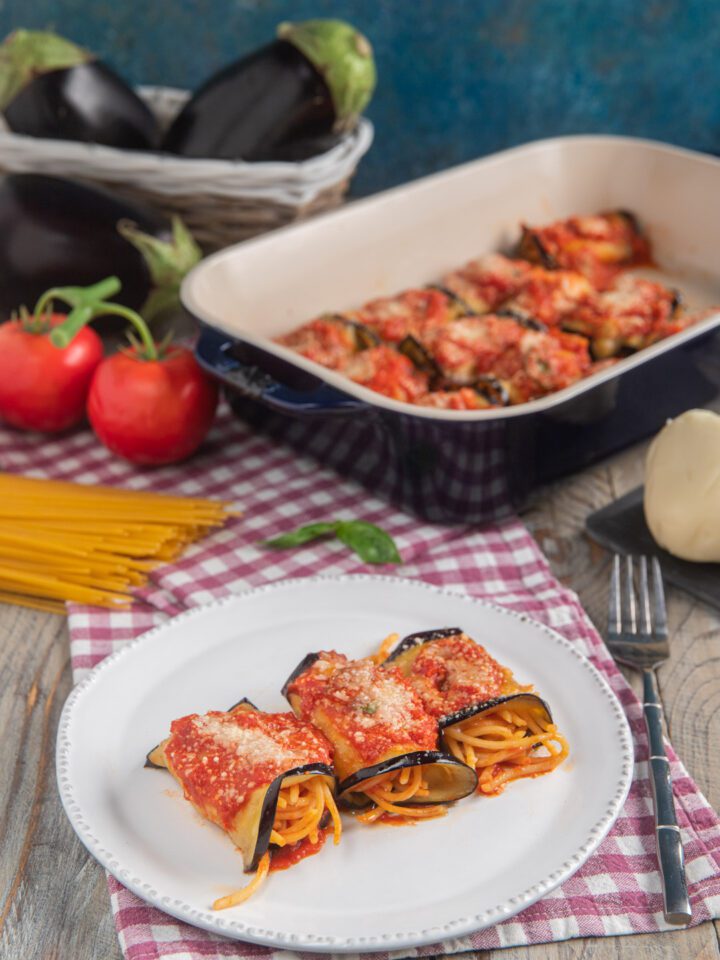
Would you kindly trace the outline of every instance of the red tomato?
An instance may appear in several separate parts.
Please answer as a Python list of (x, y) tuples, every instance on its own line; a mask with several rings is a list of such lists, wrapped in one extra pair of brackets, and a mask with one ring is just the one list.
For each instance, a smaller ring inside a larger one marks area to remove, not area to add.
[(217, 387), (200, 369), (191, 351), (180, 347), (172, 347), (164, 358), (145, 361), (134, 352), (124, 351), (109, 357), (100, 364), (93, 378), (88, 399), (87, 413), (93, 429), (101, 442), (113, 452), (136, 464), (160, 465), (179, 461), (191, 455), (203, 441), (212, 423), (218, 400)]
[[(66, 348), (57, 348), (49, 341), (47, 324), (42, 332), (33, 332), (30, 328), (33, 320), (11, 320), (0, 325), (0, 417), (15, 427), (46, 432), (59, 432), (83, 420), (88, 392), (93, 374), (103, 357), (102, 339), (90, 328), (82, 328)], [(65, 316), (56, 314), (50, 317), (50, 326), (56, 326), (65, 320)]]

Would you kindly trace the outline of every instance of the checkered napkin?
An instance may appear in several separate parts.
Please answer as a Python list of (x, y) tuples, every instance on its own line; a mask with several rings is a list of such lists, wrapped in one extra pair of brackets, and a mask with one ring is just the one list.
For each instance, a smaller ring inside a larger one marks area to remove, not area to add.
[[(635, 740), (636, 762), (631, 792), (615, 826), (596, 852), (570, 880), (519, 915), (475, 935), (392, 956), (423, 956), (584, 937), (666, 930), (656, 861), (652, 801), (647, 764), (648, 751), (641, 708), (574, 595), (553, 578), (542, 554), (524, 526), (515, 520), (484, 530), (429, 525), (405, 515), (356, 486), (281, 446), (253, 433), (224, 412), (201, 455), (187, 465), (142, 472), (108, 455), (86, 431), (53, 442), (0, 430), (0, 469), (38, 476), (236, 500), (244, 515), (190, 550), (179, 563), (155, 571), (152, 581), (130, 613), (74, 605), (70, 612), (71, 654), (76, 679), (132, 638), (188, 607), (288, 577), (378, 572), (362, 564), (340, 544), (326, 542), (287, 552), (264, 551), (257, 542), (300, 524), (330, 518), (359, 518), (382, 525), (397, 541), (404, 563), (390, 572), (483, 597), (531, 616), (562, 633), (603, 672), (626, 711)], [(110, 897), (122, 949), (128, 960), (266, 957), (283, 952), (215, 936), (179, 922), (144, 903), (109, 876)], [(677, 812), (682, 831), (695, 923), (720, 916), (720, 822), (676, 756), (670, 751)]]

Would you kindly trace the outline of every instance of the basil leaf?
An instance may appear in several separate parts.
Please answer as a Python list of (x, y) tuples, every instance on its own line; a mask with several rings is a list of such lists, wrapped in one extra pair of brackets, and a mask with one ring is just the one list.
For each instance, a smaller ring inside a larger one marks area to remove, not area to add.
[(278, 549), (297, 547), (325, 536), (334, 535), (343, 543), (355, 552), (364, 562), (369, 564), (402, 563), (402, 559), (392, 538), (378, 526), (364, 521), (351, 520), (347, 521), (319, 522), (301, 526), (295, 530), (263, 542), (265, 546)]
[(391, 536), (379, 527), (373, 524), (363, 521), (341, 521), (337, 523), (336, 535), (343, 543), (357, 553), (363, 561), (369, 564), (402, 563), (402, 559)]
[(282, 549), (300, 546), (311, 541), (337, 532), (338, 522), (318, 522), (302, 526), (295, 530), (281, 535), (272, 539), (264, 541), (264, 545), (273, 548)]

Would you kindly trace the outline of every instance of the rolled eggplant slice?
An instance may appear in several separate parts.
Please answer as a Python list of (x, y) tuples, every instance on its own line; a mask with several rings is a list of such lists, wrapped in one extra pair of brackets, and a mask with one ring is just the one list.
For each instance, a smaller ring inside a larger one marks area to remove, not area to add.
[(399, 669), (422, 702), (426, 711), (438, 719), (473, 704), (487, 701), (516, 692), (521, 689), (510, 671), (491, 656), (486, 649), (470, 637), (460, 627), (443, 627), (409, 635), (400, 641), (390, 654), (384, 664)]
[(617, 210), (590, 216), (576, 216), (539, 228), (522, 225), (522, 234), (517, 251), (518, 255), (549, 270), (562, 269), (578, 271), (588, 278), (598, 289), (607, 288), (619, 271), (630, 266), (647, 265), (651, 263), (650, 245), (635, 216), (627, 211)]
[(311, 321), (284, 336), (277, 338), (277, 342), (294, 350), (303, 356), (331, 369), (340, 369), (354, 354), (378, 345), (380, 341), (374, 332), (357, 321), (341, 314), (326, 314)]
[(403, 638), (391, 652), (385, 662), (394, 664), (398, 666), (408, 662), (411, 653), (416, 655), (424, 644), (434, 641), (464, 635), (464, 631), (459, 627), (444, 627), (425, 631), (413, 633)]
[(567, 740), (558, 732), (547, 703), (534, 693), (521, 692), (466, 706), (439, 719), (442, 746), (452, 755), (475, 769), (478, 775), (478, 792), (485, 795), (498, 795), (511, 780), (534, 777), (553, 771), (568, 755)]
[(433, 331), (443, 327), (462, 316), (472, 313), (472, 309), (450, 290), (437, 286), (427, 286), (422, 288), (412, 288), (395, 295), (377, 298), (350, 313), (360, 324), (373, 330), (384, 343), (399, 344), (409, 335), (420, 341), (431, 335)]
[(420, 697), (426, 710), (437, 718), (441, 734), (440, 747), (457, 759), (474, 768), (478, 775), (478, 792), (488, 795), (498, 794), (510, 780), (540, 775), (553, 769), (563, 761), (568, 752), (567, 742), (558, 732), (547, 704), (528, 687), (519, 684), (509, 669), (498, 662), (479, 644), (457, 627), (447, 627), (409, 635), (399, 642), (386, 661), (390, 666), (399, 668)]
[(524, 259), (515, 260), (500, 254), (490, 254), (469, 262), (457, 270), (445, 275), (442, 281), (443, 287), (451, 292), (474, 311), (480, 313), (495, 311), (510, 299), (517, 295), (524, 285), (532, 269), (531, 264)]
[(435, 359), (423, 344), (418, 341), (413, 335), (408, 334), (400, 342), (397, 347), (398, 351), (409, 358), (415, 368), (428, 377), (428, 385), (431, 390), (436, 389), (443, 384), (445, 378), (443, 372)]
[[(211, 711), (205, 715), (192, 714), (172, 722), (169, 737), (151, 753), (154, 765), (166, 767), (182, 787), (184, 794), (199, 814), (224, 830), (241, 852), (245, 871), (269, 870), (282, 848), (292, 848), (292, 862), (317, 852), (325, 839), (327, 827), (332, 820), (336, 844), (340, 839), (341, 827), (334, 798), (336, 780), (332, 766), (332, 746), (320, 731), (289, 713), (270, 714), (259, 711), (245, 700), (228, 712)], [(242, 901), (245, 890), (232, 898), (233, 904)], [(219, 901), (221, 907), (232, 904)]]
[(427, 713), (409, 683), (392, 667), (379, 667), (369, 659), (351, 661), (332, 650), (304, 659), (305, 669), (295, 670), (283, 690), (297, 716), (311, 722), (327, 736), (335, 750), (335, 770), (340, 782), (338, 796), (349, 808), (369, 811), (363, 818), (369, 821), (385, 816), (395, 819), (432, 817), (444, 812), (439, 806), (461, 799), (474, 791), (476, 783), (475, 771), (437, 749), (437, 721)]
[[(423, 788), (406, 799), (391, 799), (392, 791), (385, 788), (383, 792), (388, 794), (389, 802), (409, 807), (417, 807), (450, 803), (472, 794), (477, 786), (477, 776), (472, 768), (441, 751), (420, 751), (393, 757), (369, 767), (362, 768), (338, 785), (338, 797), (350, 807), (364, 809), (371, 806), (374, 801), (373, 786), (370, 782), (382, 778), (387, 781), (392, 774), (392, 783), (402, 788), (412, 781), (409, 775), (404, 782), (400, 778), (404, 772), (416, 771), (425, 784)], [(395, 789), (398, 794), (404, 791)]]

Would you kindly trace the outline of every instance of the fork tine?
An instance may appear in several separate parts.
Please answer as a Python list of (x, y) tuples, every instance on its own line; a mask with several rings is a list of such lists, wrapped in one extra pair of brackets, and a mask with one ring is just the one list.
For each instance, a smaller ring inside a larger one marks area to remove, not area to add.
[(621, 630), (620, 582), (621, 566), (621, 559), (619, 554), (615, 554), (613, 560), (609, 594), (608, 617), (608, 628), (611, 633), (619, 634)]
[(635, 634), (637, 631), (636, 608), (633, 578), (633, 558), (629, 554), (625, 559), (624, 589), (621, 589), (621, 610), (622, 628), (623, 632)]
[(639, 634), (649, 636), (652, 632), (652, 616), (648, 578), (648, 570), (647, 557), (643, 555), (639, 559)]
[(652, 563), (655, 623), (654, 630), (656, 635), (666, 638), (668, 634), (668, 630), (666, 608), (661, 568), (657, 557), (652, 557)]

